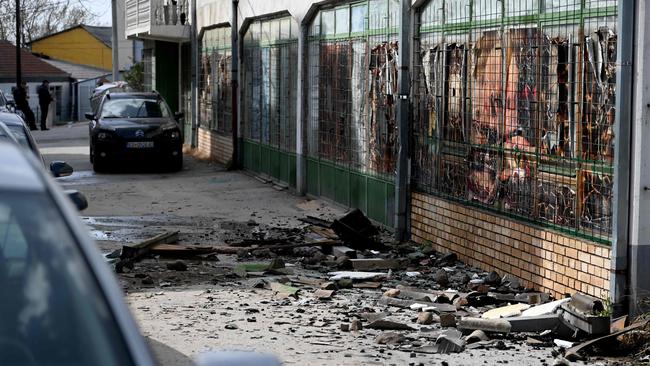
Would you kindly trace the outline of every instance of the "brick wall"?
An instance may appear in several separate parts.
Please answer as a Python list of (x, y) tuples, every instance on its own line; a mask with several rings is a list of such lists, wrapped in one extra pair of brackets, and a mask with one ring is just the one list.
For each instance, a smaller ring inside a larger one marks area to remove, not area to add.
[(232, 159), (232, 140), (231, 136), (223, 136), (211, 130), (203, 128), (199, 128), (198, 139), (198, 151), (199, 155), (215, 160), (220, 163), (225, 165)]
[(500, 216), (472, 207), (467, 207), (426, 194), (414, 193), (412, 197), (412, 209), (411, 226), (413, 240), (422, 244), (431, 243), (438, 252), (455, 252), (463, 262), (483, 269), (487, 271), (495, 270), (502, 275), (508, 273), (521, 279), (526, 286), (549, 292), (558, 297), (578, 291), (602, 298), (607, 298), (609, 290), (610, 247), (567, 236), (554, 231), (538, 227)]

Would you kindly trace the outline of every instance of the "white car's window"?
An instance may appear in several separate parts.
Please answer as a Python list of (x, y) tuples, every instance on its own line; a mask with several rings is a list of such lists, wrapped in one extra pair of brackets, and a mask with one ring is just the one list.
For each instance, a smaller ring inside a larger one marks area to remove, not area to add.
[(16, 139), (20, 144), (20, 145), (29, 149), (31, 149), (32, 148), (30, 144), (27, 136), (24, 127), (15, 125), (7, 125), (7, 127), (13, 134)]
[(172, 116), (167, 105), (162, 100), (146, 99), (116, 99), (112, 100), (106, 100), (102, 107), (101, 118), (168, 118)]
[(0, 365), (128, 365), (132, 363), (123, 340), (106, 303), (60, 212), (49, 197), (42, 193), (0, 192)]

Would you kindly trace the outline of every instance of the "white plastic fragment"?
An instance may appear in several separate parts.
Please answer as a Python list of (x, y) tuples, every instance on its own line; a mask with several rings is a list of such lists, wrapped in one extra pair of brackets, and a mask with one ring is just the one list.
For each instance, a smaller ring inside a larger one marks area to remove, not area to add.
[(555, 339), (554, 342), (555, 345), (559, 347), (561, 347), (567, 349), (572, 347), (574, 343), (572, 342), (567, 341), (559, 339)]
[(561, 305), (571, 300), (570, 298), (563, 299), (536, 306), (533, 307), (522, 312), (521, 317), (529, 317), (546, 315), (554, 313)]
[(427, 307), (427, 305), (418, 303), (417, 303), (410, 305), (410, 309), (413, 310), (419, 311)]
[(377, 278), (383, 278), (387, 277), (387, 273), (377, 272), (360, 272), (342, 271), (337, 272), (331, 272), (327, 274), (330, 276), (329, 280), (332, 281), (344, 279), (361, 280), (369, 280)]

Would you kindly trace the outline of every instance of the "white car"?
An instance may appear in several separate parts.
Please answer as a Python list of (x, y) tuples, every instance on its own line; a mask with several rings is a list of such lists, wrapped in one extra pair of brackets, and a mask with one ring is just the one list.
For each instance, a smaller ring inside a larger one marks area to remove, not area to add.
[[(92, 365), (101, 366), (156, 365), (155, 358), (141, 335), (129, 310), (114, 275), (79, 218), (71, 202), (33, 156), (24, 152), (15, 142), (0, 142), (0, 366), (25, 365)], [(199, 366), (222, 365), (276, 366), (280, 364), (273, 357), (248, 353), (217, 353), (201, 357)]]

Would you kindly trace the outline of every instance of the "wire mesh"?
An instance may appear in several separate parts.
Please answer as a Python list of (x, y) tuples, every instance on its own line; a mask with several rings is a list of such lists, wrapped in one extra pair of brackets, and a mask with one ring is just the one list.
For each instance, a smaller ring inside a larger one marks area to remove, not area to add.
[(201, 76), (199, 86), (199, 125), (214, 130), (218, 133), (228, 135), (232, 129), (232, 94), (231, 71), (232, 58), (231, 37), (231, 27), (220, 27), (203, 31), (201, 38), (200, 72)]
[(291, 16), (286, 16), (278, 19), (260, 20), (251, 23), (244, 37), (243, 60), (243, 89), (242, 93), (244, 106), (242, 113), (242, 130), (244, 138), (259, 142), (289, 152), (295, 152), (296, 146), (296, 95), (298, 75), (296, 66), (298, 61), (298, 26)]
[(397, 92), (399, 9), (399, 0), (368, 0), (321, 10), (310, 27), (308, 46), (308, 125), (307, 134), (308, 156), (324, 160), (354, 171), (393, 180), (395, 170), (397, 129), (395, 107), (395, 96)]
[(616, 89), (616, 31), (617, 1), (561, 0), (548, 1), (530, 0), (432, 0), (419, 10), (415, 26), (417, 45), (414, 49), (415, 69), (413, 75), (414, 105), (413, 172), (416, 189), (546, 225), (550, 225), (577, 235), (607, 241), (611, 234), (613, 163), (613, 130)]

